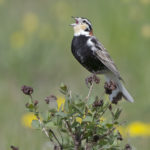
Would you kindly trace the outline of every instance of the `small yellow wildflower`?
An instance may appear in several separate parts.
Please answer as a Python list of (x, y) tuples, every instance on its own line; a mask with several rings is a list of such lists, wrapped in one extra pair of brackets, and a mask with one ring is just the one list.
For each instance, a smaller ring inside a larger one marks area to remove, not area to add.
[(23, 26), (24, 30), (28, 33), (32, 33), (36, 31), (38, 27), (38, 21), (39, 23), (38, 18), (34, 13), (29, 13), (25, 15), (23, 21)]
[(1, 6), (4, 2), (4, 0), (0, 0), (0, 4)]
[(86, 117), (84, 114), (83, 118), (79, 117), (76, 117), (76, 122), (79, 122), (81, 124), (83, 119)]
[(28, 113), (24, 115), (23, 116), (21, 121), (23, 126), (31, 128), (32, 126), (31, 127), (32, 121), (33, 120), (37, 120), (37, 117), (33, 114), (35, 113)]
[(25, 37), (23, 32), (21, 31), (18, 31), (14, 32), (11, 36), (10, 41), (11, 39), (10, 43), (11, 41), (11, 47), (14, 48), (18, 48), (18, 49), (23, 47), (25, 42)]
[(76, 117), (76, 122), (77, 122), (81, 124), (82, 122), (82, 118), (78, 117)]
[(63, 111), (64, 102), (65, 104), (65, 99), (61, 97), (59, 97), (58, 96), (57, 101), (58, 111), (62, 105), (62, 109)]
[(143, 25), (141, 29), (141, 33), (143, 37), (148, 38), (150, 38), (150, 24), (145, 24), (147, 25)]
[(141, 0), (139, 1), (143, 4), (150, 4), (150, 0)]
[(104, 122), (106, 119), (103, 117), (101, 117), (100, 120), (100, 122)]
[(140, 136), (150, 136), (150, 124), (146, 124), (141, 122), (135, 122), (131, 123), (129, 126), (128, 124), (127, 131), (131, 137)]

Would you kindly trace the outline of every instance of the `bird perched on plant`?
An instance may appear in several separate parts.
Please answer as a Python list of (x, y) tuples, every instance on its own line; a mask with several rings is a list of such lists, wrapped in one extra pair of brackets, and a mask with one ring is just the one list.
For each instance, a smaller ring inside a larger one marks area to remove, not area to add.
[(109, 54), (104, 47), (97, 39), (93, 34), (93, 31), (91, 23), (88, 19), (79, 17), (72, 17), (75, 19), (75, 23), (71, 24), (74, 30), (74, 36), (72, 42), (71, 49), (74, 56), (82, 66), (83, 66), (89, 71), (94, 74), (104, 74), (108, 83), (113, 81), (116, 86), (115, 90), (113, 90), (109, 97), (111, 101), (115, 100), (116, 97), (121, 94), (127, 101), (132, 102), (134, 101), (132, 97), (123, 85), (121, 76)]

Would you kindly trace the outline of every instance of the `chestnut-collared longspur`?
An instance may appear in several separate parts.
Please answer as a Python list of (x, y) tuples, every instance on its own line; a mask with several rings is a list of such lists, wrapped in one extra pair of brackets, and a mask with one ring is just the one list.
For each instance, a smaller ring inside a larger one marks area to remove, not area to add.
[(93, 34), (92, 26), (90, 21), (88, 19), (80, 17), (74, 17), (75, 21), (75, 23), (71, 24), (74, 30), (74, 36), (72, 42), (71, 49), (74, 56), (82, 66), (83, 66), (89, 71), (94, 74), (104, 74), (104, 75), (106, 78), (106, 82), (111, 82), (115, 83), (116, 87), (116, 89), (112, 91), (112, 92), (109, 97), (111, 101), (115, 100), (116, 97), (121, 93), (122, 95), (127, 101), (132, 102), (134, 101), (132, 97), (123, 85), (121, 76), (109, 54), (102, 44), (101, 44)]

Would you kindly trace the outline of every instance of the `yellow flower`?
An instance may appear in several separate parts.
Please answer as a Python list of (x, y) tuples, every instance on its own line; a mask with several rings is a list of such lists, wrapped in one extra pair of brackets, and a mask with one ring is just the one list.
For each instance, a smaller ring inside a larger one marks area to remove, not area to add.
[(141, 122), (135, 122), (131, 123), (129, 126), (128, 124), (127, 131), (131, 137), (140, 136), (150, 136), (150, 124), (146, 124)]
[(0, 0), (0, 4), (1, 6), (4, 2), (4, 0)]
[(81, 124), (82, 122), (82, 118), (78, 117), (76, 117), (76, 122), (77, 122)]
[(143, 4), (150, 4), (150, 0), (141, 0), (139, 1)]
[(143, 37), (148, 38), (150, 38), (150, 25), (148, 24), (144, 25), (143, 25), (141, 29), (141, 33)]
[(79, 117), (76, 117), (76, 122), (80, 123), (81, 124), (83, 119), (86, 117), (84, 114), (83, 118)]
[(38, 17), (33, 13), (29, 13), (25, 15), (23, 21), (23, 26), (24, 30), (28, 33), (32, 33), (36, 31), (38, 27)]
[(100, 122), (104, 122), (106, 119), (103, 117), (101, 117), (100, 120)]
[(35, 113), (28, 113), (24, 115), (23, 116), (21, 121), (23, 126), (31, 128), (32, 126), (31, 127), (32, 121), (33, 120), (37, 120), (37, 117), (33, 114)]
[(11, 44), (11, 47), (14, 48), (18, 48), (18, 49), (23, 47), (25, 42), (25, 37), (23, 32), (21, 31), (18, 31), (14, 32), (11, 36), (11, 40), (10, 38), (11, 42), (10, 40)]
[(58, 98), (57, 99), (57, 103), (58, 109), (59, 111), (60, 107), (62, 107), (62, 111), (64, 106), (65, 100), (65, 99), (61, 97), (60, 97)]

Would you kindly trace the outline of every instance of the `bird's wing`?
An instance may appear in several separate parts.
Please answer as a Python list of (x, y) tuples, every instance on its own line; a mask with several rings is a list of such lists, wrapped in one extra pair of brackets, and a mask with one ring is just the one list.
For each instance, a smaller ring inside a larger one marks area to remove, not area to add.
[(121, 80), (123, 80), (121, 77), (119, 72), (117, 68), (114, 63), (109, 54), (102, 44), (93, 36), (89, 39), (91, 41), (89, 42), (91, 45), (93, 51), (96, 56), (107, 68)]

